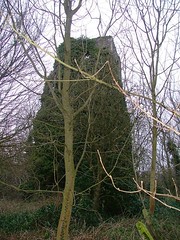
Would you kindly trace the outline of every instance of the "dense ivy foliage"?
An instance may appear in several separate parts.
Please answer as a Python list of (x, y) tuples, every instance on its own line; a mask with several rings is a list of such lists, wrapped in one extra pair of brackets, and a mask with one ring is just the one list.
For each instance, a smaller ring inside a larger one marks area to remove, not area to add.
[[(80, 72), (72, 71), (70, 89), (71, 103), (75, 112), (87, 102), (84, 108), (74, 119), (74, 156), (76, 165), (83, 156), (83, 161), (78, 170), (76, 182), (76, 192), (78, 195), (77, 200), (81, 202), (85, 195), (89, 207), (108, 215), (117, 214), (127, 210), (133, 198), (132, 196), (119, 193), (113, 188), (111, 183), (105, 174), (99, 161), (97, 150), (99, 150), (104, 164), (108, 172), (111, 172), (116, 184), (119, 188), (128, 189), (133, 188), (132, 184), (133, 168), (131, 160), (131, 127), (130, 120), (124, 96), (116, 90), (95, 82), (84, 77)], [(35, 188), (53, 189), (57, 188), (63, 189), (65, 180), (64, 173), (63, 151), (64, 147), (63, 117), (58, 107), (55, 103), (47, 83), (45, 83), (44, 90), (41, 99), (41, 107), (34, 120), (33, 129), (29, 137), (29, 160), (32, 180), (28, 184), (33, 183)], [(114, 49), (110, 48), (108, 44), (101, 44), (100, 39), (81, 39), (71, 39), (72, 44), (71, 59), (71, 65), (89, 73), (106, 82), (113, 84), (113, 77), (122, 85), (120, 77), (120, 68), (119, 59)], [(54, 68), (49, 77), (51, 81), (51, 87), (57, 94), (58, 101), (61, 101), (61, 95), (62, 83), (57, 81), (63, 79), (64, 66), (55, 61)], [(58, 48), (57, 56), (62, 60), (64, 59), (64, 42)], [(105, 64), (108, 60), (111, 67)], [(112, 42), (112, 38), (108, 37), (109, 40)]]

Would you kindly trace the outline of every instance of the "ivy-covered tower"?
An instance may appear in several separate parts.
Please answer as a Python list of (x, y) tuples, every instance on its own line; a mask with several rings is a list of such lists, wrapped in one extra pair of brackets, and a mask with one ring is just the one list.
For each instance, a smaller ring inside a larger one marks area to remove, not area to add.
[[(114, 78), (122, 87), (120, 60), (115, 47), (112, 36), (92, 39), (82, 38), (76, 39), (72, 39), (71, 60), (72, 66), (79, 70), (72, 71), (70, 88), (71, 96), (71, 102), (74, 112), (74, 157), (76, 166), (79, 165), (76, 183), (76, 193), (84, 192), (77, 198), (81, 200), (88, 198), (88, 202), (94, 210), (101, 211), (111, 214), (117, 214), (125, 209), (126, 201), (123, 200), (128, 196), (116, 192), (101, 166), (97, 152), (99, 149), (104, 166), (111, 175), (119, 188), (123, 188), (127, 190), (133, 174), (133, 170), (131, 158), (131, 127), (130, 120), (124, 96), (113, 87), (114, 83)], [(33, 122), (33, 129), (29, 137), (30, 146), (29, 155), (29, 160), (31, 167), (31, 171), (34, 181), (30, 181), (37, 187), (48, 189), (63, 189), (64, 185), (64, 164), (63, 159), (64, 139), (63, 118), (59, 108), (52, 96), (52, 89), (61, 99), (61, 86), (56, 82), (63, 80), (63, 72), (64, 66), (55, 61), (53, 70), (48, 79), (51, 83), (51, 91), (46, 81), (41, 99), (41, 107), (36, 116)], [(57, 55), (62, 61), (64, 58), (64, 44), (62, 43), (58, 49)], [(87, 77), (83, 72), (85, 72), (110, 85), (102, 84)]]

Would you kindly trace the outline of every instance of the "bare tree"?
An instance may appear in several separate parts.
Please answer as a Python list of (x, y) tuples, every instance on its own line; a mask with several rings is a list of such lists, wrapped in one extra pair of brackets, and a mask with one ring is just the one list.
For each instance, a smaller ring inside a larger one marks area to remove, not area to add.
[[(1, 32), (0, 39), (1, 43), (0, 48), (0, 148), (1, 154), (0, 161), (3, 167), (1, 177), (5, 180), (7, 175), (9, 180), (12, 182), (16, 178), (15, 169), (24, 162), (24, 153), (23, 155), (24, 148), (23, 144), (27, 136), (33, 115), (38, 105), (36, 105), (40, 92), (41, 87), (39, 88), (41, 82), (34, 84), (35, 76), (34, 71), (21, 44), (23, 40), (14, 35), (14, 31), (9, 24), (11, 20), (10, 19), (9, 11), (11, 11), (13, 7), (17, 6), (17, 1), (11, 1), (12, 6), (8, 6), (6, 1), (1, 1), (0, 6), (0, 26)], [(32, 37), (38, 42), (39, 36), (39, 31), (34, 31), (32, 25), (32, 19), (27, 17), (29, 26), (32, 30)], [(14, 12), (14, 22), (20, 30), (22, 27), (21, 17), (18, 12)], [(20, 8), (24, 17), (27, 12), (28, 6), (23, 3)], [(27, 53), (32, 55), (33, 50), (30, 44), (27, 47)], [(21, 183), (15, 180), (14, 183), (18, 185)]]
[[(151, 160), (150, 183), (150, 190), (154, 195), (156, 192), (156, 187), (155, 183), (156, 175), (156, 169), (158, 148), (158, 136), (160, 132), (159, 130), (165, 127), (168, 131), (174, 127), (170, 125), (168, 129), (166, 127), (167, 120), (165, 120), (167, 116), (164, 111), (162, 113), (163, 102), (165, 98), (164, 92), (171, 80), (170, 74), (175, 70), (177, 62), (179, 61), (178, 47), (179, 39), (179, 1), (160, 1), (159, 3), (156, 1), (136, 1), (130, 1), (126, 11), (125, 28), (127, 29), (123, 35), (123, 39), (119, 37), (121, 43), (129, 54), (131, 54), (131, 59), (126, 60), (126, 69), (128, 69), (137, 85), (141, 84), (141, 88), (143, 91), (140, 90), (137, 95), (141, 100), (137, 103), (138, 109), (142, 109), (146, 116), (148, 116), (149, 127), (151, 135)], [(153, 215), (155, 207), (155, 200), (153, 196), (150, 199), (150, 211)]]
[[(26, 52), (31, 55), (33, 51), (32, 46), (28, 45), (25, 53), (21, 44), (21, 40), (16, 37), (11, 27), (9, 26), (10, 16), (9, 17), (10, 6), (7, 6), (6, 1), (1, 3), (1, 13), (0, 24), (1, 30), (0, 63), (1, 61), (0, 70), (0, 85), (1, 89), (0, 102), (0, 112), (1, 130), (1, 143), (7, 139), (13, 137), (16, 133), (21, 132), (24, 127), (23, 118), (25, 118), (25, 112), (21, 114), (21, 109), (27, 110), (28, 103), (31, 99), (36, 93), (36, 88), (38, 93), (37, 84), (33, 86), (33, 81), (28, 81), (34, 77), (33, 75), (34, 71), (31, 65), (29, 60), (26, 55)], [(14, 13), (14, 25), (15, 23), (20, 30), (21, 27), (21, 16), (19, 16), (19, 13)], [(34, 40), (38, 41), (39, 35), (39, 31), (35, 31), (34, 32), (32, 28), (33, 36)], [(26, 15), (28, 5), (22, 5), (22, 13)], [(28, 20), (29, 28), (32, 26), (32, 21)]]

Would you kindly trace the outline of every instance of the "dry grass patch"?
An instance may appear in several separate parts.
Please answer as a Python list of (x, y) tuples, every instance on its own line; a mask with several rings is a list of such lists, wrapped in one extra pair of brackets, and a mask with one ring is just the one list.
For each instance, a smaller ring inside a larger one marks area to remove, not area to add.
[(55, 231), (54, 231), (50, 229), (41, 229), (43, 230), (35, 231), (27, 231), (19, 233), (10, 234), (8, 235), (0, 234), (0, 239), (3, 240), (55, 240)]
[(56, 198), (50, 197), (47, 198), (43, 197), (38, 198), (33, 200), (29, 200), (15, 199), (14, 200), (2, 199), (0, 201), (0, 214), (3, 213), (12, 213), (25, 211), (29, 212), (34, 211), (40, 208), (49, 204), (51, 204), (55, 202), (56, 200)]
[(81, 229), (75, 231), (72, 231), (71, 236), (71, 240), (139, 240), (139, 238), (135, 225), (138, 220), (135, 218), (124, 218), (117, 221), (113, 220), (107, 222), (103, 222), (99, 227), (86, 229), (85, 228), (83, 225)]

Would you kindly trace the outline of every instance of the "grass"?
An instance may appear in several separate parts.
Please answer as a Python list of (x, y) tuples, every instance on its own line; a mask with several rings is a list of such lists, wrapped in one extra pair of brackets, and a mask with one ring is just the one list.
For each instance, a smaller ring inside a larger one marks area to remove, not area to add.
[[(5, 240), (55, 240), (56, 232), (56, 224), (58, 217), (58, 213), (53, 205), (53, 198), (37, 198), (39, 199), (28, 201), (16, 200), (12, 201), (4, 200), (6, 199), (0, 201), (0, 224), (4, 226), (4, 230), (0, 232), (0, 240)], [(79, 223), (78, 219), (72, 220), (70, 233), (71, 235), (70, 239), (73, 240), (140, 240), (140, 238), (135, 227), (138, 220), (144, 221), (142, 217), (131, 217), (131, 218), (120, 216), (119, 218), (113, 219), (113, 218), (106, 221), (102, 222), (96, 227), (89, 226), (84, 222)], [(178, 213), (171, 212), (168, 208), (160, 212), (153, 222), (155, 229), (157, 229), (163, 239), (170, 240), (179, 239), (180, 237), (179, 220)]]
[[(95, 228), (92, 227), (90, 228), (81, 227), (83, 228), (78, 230), (71, 232), (71, 236), (70, 239), (73, 240), (125, 240), (130, 239), (139, 240), (139, 238), (136, 231), (134, 227), (134, 223), (138, 220), (136, 219), (131, 220), (131, 224), (127, 219), (123, 219), (117, 223), (114, 223), (114, 221), (110, 222), (106, 222)], [(55, 240), (55, 234), (56, 234), (55, 230), (48, 228), (44, 229), (43, 229), (35, 231), (27, 231), (9, 234), (0, 234), (0, 239), (3, 240), (16, 240), (14, 239), (21, 240), (43, 240), (47, 239), (50, 240)], [(125, 227), (125, 224), (129, 225)]]
[(14, 199), (13, 201), (11, 200), (5, 199), (5, 198), (0, 200), (0, 214), (5, 213), (19, 212), (26, 211), (34, 211), (44, 206), (49, 204), (53, 204), (55, 202), (53, 197), (46, 198), (44, 197), (38, 197), (40, 198), (36, 198), (33, 200), (25, 199), (27, 200), (19, 199)]

